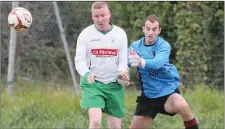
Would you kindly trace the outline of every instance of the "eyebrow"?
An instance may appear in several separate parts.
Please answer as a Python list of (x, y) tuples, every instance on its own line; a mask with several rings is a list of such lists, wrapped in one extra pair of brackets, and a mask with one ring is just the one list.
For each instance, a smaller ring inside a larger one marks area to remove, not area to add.
[(151, 27), (146, 26), (147, 28), (154, 29), (158, 27), (149, 28)]

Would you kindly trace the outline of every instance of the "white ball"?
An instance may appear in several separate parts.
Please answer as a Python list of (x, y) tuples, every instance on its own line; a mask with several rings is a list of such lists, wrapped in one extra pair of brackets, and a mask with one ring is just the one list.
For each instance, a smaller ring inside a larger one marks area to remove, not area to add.
[(12, 9), (8, 16), (8, 22), (9, 26), (13, 28), (17, 31), (25, 31), (31, 26), (32, 22), (32, 16), (30, 12), (26, 9), (21, 7), (17, 7), (17, 8)]

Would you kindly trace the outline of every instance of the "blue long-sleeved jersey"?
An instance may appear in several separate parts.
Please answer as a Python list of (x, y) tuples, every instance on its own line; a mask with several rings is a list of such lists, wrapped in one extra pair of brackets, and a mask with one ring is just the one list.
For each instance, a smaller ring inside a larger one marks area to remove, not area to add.
[[(144, 38), (142, 38), (132, 43), (128, 50), (128, 52), (130, 52), (132, 47), (134, 49), (141, 58), (145, 59), (145, 67), (143, 68), (139, 66), (137, 68), (140, 77), (142, 93), (146, 96), (150, 98), (155, 98), (167, 95), (173, 92), (180, 84), (180, 78), (177, 70), (175, 66), (169, 62), (169, 58), (171, 50), (171, 47), (169, 43), (163, 39), (159, 37), (158, 37), (156, 41), (153, 45), (148, 45), (147, 47), (144, 43)], [(128, 65), (130, 68), (130, 63), (128, 59)]]

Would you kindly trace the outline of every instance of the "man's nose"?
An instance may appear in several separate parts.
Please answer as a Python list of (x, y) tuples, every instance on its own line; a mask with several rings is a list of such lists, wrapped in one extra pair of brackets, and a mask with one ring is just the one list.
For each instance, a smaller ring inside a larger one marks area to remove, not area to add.
[(103, 18), (100, 16), (98, 20), (101, 21), (102, 21)]
[(149, 30), (149, 34), (153, 34), (153, 30)]

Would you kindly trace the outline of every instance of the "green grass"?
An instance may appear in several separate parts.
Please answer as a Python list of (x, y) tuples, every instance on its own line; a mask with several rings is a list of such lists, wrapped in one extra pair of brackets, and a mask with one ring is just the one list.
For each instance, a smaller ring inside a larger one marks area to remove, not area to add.
[[(79, 105), (80, 97), (76, 96), (74, 91), (72, 87), (64, 86), (53, 86), (49, 85), (33, 84), (21, 81), (18, 81), (16, 85), (13, 96), (9, 97), (6, 96), (5, 87), (1, 92), (1, 129), (12, 128), (60, 128), (64, 129), (69, 128), (88, 128), (89, 123), (87, 114), (85, 111), (81, 111)], [(195, 114), (197, 118), (200, 122), (200, 128), (216, 129), (220, 129), (224, 128), (224, 96), (223, 91), (220, 91), (213, 89), (208, 88), (202, 85), (198, 85), (194, 91), (188, 90), (182, 91), (182, 94), (190, 105), (192, 110)], [(178, 115), (171, 117), (159, 114), (153, 122), (152, 129), (173, 129), (177, 128), (180, 129), (184, 128), (182, 120), (180, 116)], [(137, 95), (139, 95), (139, 91), (134, 90), (130, 89), (126, 89), (125, 97), (126, 115), (123, 121), (123, 128), (129, 128), (136, 104), (135, 100)], [(106, 120), (103, 114), (102, 127), (107, 129)]]

